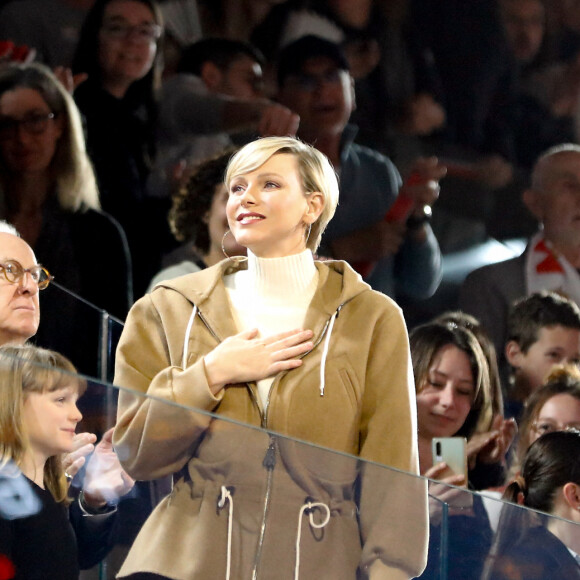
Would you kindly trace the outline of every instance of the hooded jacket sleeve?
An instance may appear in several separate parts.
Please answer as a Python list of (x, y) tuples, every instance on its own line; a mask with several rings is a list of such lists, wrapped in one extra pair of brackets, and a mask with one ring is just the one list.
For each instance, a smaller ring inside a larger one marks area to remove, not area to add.
[(179, 471), (192, 456), (194, 448), (210, 422), (211, 417), (203, 412), (213, 410), (220, 400), (211, 393), (206, 377), (202, 356), (190, 356), (187, 368), (182, 368), (181, 355), (188, 319), (194, 307), (183, 298), (176, 295), (171, 309), (165, 309), (163, 316), (157, 308), (152, 295), (146, 295), (134, 305), (129, 314), (117, 349), (115, 373), (115, 384), (120, 387), (117, 422), (114, 434), (115, 449), (124, 468), (134, 479), (151, 480)]
[(384, 465), (366, 462), (362, 466), (360, 480), (360, 519), (363, 547), (361, 565), (371, 579), (395, 579), (419, 576), (426, 564), (428, 541), (428, 510), (426, 481), (418, 476), (419, 472), (415, 391), (407, 332), (400, 309), (396, 307), (390, 309), (377, 321), (368, 360), (364, 399), (361, 420), (361, 458)]

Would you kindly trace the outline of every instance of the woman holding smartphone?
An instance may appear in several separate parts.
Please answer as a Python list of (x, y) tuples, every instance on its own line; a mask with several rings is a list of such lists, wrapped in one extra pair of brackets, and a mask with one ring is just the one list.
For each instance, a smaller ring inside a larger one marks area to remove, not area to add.
[[(178, 580), (214, 578), (357, 578), (410, 578), (420, 574), (425, 564), (427, 523), (426, 486), (417, 475), (416, 410), (407, 334), (400, 309), (384, 295), (371, 290), (345, 262), (315, 262), (313, 254), (338, 202), (338, 179), (325, 155), (294, 138), (268, 137), (246, 145), (230, 160), (225, 179), (228, 195), (226, 210), (231, 233), (248, 251), (248, 258), (225, 260), (207, 269), (160, 284), (131, 309), (117, 352), (115, 383), (130, 389), (120, 393), (115, 445), (128, 472), (140, 480), (173, 474), (174, 490), (153, 512), (136, 541), (118, 577), (167, 577)], [(278, 433), (342, 452), (340, 456), (285, 440)], [(230, 419), (266, 430), (234, 427), (218, 418)], [(358, 457), (397, 468), (401, 473), (360, 462)], [(200, 409), (199, 413), (178, 408), (176, 404)]]
[[(461, 437), (467, 439), (477, 431), (488, 429), (492, 419), (492, 399), (488, 365), (480, 344), (471, 332), (453, 322), (443, 323), (429, 323), (415, 328), (410, 335), (411, 350), (417, 395), (419, 454), (421, 474), (442, 483), (431, 482), (429, 488), (431, 521), (428, 566), (421, 578), (439, 578), (442, 503), (449, 504), (449, 548), (448, 561), (450, 578), (475, 578), (482, 569), (485, 556), (491, 543), (491, 532), (484, 507), (479, 500), (475, 501), (470, 493), (450, 486), (468, 487), (467, 473), (449, 473), (448, 466), (435, 460), (432, 448), (433, 438)], [(467, 466), (467, 455), (462, 462)]]

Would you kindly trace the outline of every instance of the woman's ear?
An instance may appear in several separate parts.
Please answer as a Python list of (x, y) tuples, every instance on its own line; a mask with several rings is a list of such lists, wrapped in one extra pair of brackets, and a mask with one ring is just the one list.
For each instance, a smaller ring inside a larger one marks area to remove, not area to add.
[(577, 483), (569, 482), (563, 486), (562, 490), (564, 498), (567, 504), (575, 510), (580, 510), (580, 487)]
[(304, 223), (311, 224), (315, 223), (318, 219), (323, 211), (325, 203), (324, 197), (321, 192), (311, 192), (306, 198), (307, 206), (307, 210), (304, 216)]

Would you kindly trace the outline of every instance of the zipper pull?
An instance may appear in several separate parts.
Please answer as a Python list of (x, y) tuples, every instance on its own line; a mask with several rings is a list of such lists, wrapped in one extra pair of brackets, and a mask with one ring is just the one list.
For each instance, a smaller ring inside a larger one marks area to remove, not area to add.
[(271, 438), (270, 443), (267, 450), (263, 461), (263, 465), (266, 469), (271, 470), (274, 468), (276, 462), (275, 449), (275, 442), (274, 438)]

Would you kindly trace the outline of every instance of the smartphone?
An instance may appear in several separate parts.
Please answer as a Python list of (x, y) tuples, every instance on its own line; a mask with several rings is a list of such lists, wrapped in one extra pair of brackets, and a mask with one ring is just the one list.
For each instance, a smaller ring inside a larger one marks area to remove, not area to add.
[(433, 465), (443, 462), (447, 464), (448, 468), (438, 477), (443, 478), (452, 475), (464, 475), (465, 485), (467, 484), (467, 470), (466, 439), (463, 437), (436, 437), (432, 439), (432, 447)]

